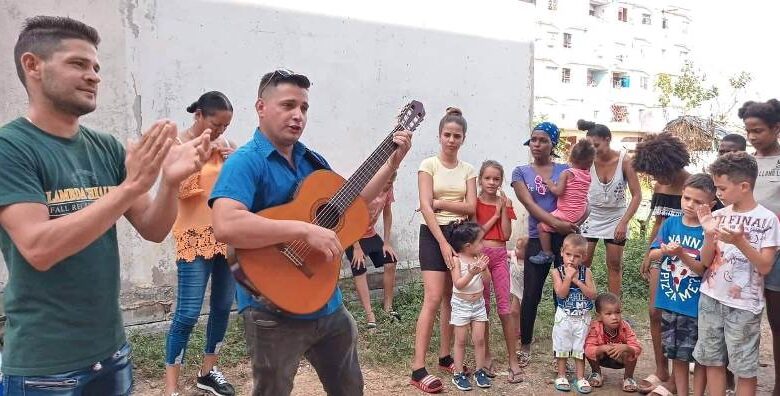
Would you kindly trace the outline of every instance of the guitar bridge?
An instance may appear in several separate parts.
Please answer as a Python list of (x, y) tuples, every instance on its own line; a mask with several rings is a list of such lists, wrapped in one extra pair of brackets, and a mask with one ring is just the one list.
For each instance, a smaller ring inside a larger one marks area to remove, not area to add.
[(299, 257), (297, 253), (287, 244), (284, 244), (280, 251), (287, 259), (291, 262), (306, 276), (310, 278), (314, 275), (307, 267), (303, 259)]

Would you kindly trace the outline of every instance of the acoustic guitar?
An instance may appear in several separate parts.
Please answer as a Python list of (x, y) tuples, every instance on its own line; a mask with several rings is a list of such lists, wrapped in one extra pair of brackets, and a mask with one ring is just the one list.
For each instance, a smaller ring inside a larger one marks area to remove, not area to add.
[[(335, 172), (324, 170), (316, 170), (306, 177), (297, 188), (293, 200), (285, 204), (261, 210), (256, 214), (270, 219), (303, 221), (334, 230), (344, 249), (360, 239), (369, 225), (368, 204), (358, 195), (395, 150), (397, 145), (391, 140), (394, 132), (402, 130), (414, 131), (423, 120), (425, 113), (422, 103), (415, 100), (406, 105), (399, 114), (394, 128), (347, 181)], [(311, 313), (323, 307), (334, 292), (339, 276), (342, 260), (340, 256), (328, 261), (324, 255), (314, 251), (302, 239), (259, 249), (236, 249), (238, 264), (233, 266), (234, 275), (250, 292), (266, 300), (281, 310), (295, 314)]]

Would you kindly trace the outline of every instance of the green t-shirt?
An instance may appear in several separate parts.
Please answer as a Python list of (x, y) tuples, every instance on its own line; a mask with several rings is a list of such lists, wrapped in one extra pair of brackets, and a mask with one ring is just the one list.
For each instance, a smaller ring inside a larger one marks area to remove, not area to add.
[[(83, 250), (65, 259), (44, 272), (34, 269), (20, 253), (6, 231), (0, 227), (0, 245), (8, 270), (9, 278), (5, 291), (6, 330), (2, 366), (3, 374), (24, 376), (56, 374), (86, 367), (111, 356), (126, 341), (118, 299), (120, 286), (118, 246), (116, 228), (112, 228)], [(0, 208), (15, 203), (39, 203), (47, 205), (51, 219), (69, 215), (87, 206), (120, 184), (125, 178), (124, 149), (116, 138), (81, 126), (73, 139), (67, 139), (53, 136), (42, 131), (23, 117), (0, 127)], [(67, 232), (80, 232), (75, 228)]]

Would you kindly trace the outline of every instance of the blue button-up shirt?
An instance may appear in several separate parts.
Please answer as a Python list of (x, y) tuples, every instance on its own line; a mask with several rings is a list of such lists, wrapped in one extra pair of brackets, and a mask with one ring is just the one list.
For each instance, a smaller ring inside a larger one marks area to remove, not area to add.
[[(218, 198), (229, 198), (241, 203), (254, 213), (267, 208), (290, 202), (299, 183), (312, 172), (323, 167), (330, 170), (326, 160), (307, 148), (300, 142), (295, 143), (292, 154), (294, 167), (280, 154), (264, 134), (257, 128), (252, 139), (229, 156), (222, 168), (209, 200), (209, 206)], [(314, 319), (329, 315), (340, 309), (342, 305), (342, 295), (338, 285), (326, 305), (314, 313), (303, 315), (291, 315), (297, 319)], [(262, 304), (253, 298), (251, 293), (239, 285), (237, 295), (239, 313), (250, 306), (262, 308)], [(306, 153), (314, 156), (320, 162), (319, 167)]]

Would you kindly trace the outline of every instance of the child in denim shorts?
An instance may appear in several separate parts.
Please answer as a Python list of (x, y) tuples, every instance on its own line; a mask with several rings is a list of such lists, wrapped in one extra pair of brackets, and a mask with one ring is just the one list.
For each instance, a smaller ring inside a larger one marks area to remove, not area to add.
[(770, 272), (774, 264), (777, 248), (780, 244), (780, 222), (775, 214), (755, 201), (753, 191), (758, 172), (756, 160), (745, 152), (723, 154), (709, 167), (720, 199), (731, 204), (710, 214), (707, 206), (700, 206), (698, 215), (705, 232), (705, 240), (701, 253), (701, 262), (707, 269), (703, 278), (699, 303), (698, 340), (693, 354), (696, 361), (707, 367), (708, 394), (725, 395), (726, 364), (737, 379), (737, 389), (740, 394), (756, 394), (761, 314), (765, 305), (763, 292), (764, 276)]
[[(459, 254), (454, 260), (451, 272), (453, 286), (452, 291), (450, 324), (455, 327), (454, 366), (457, 370), (463, 367), (468, 329), (471, 328), (477, 369), (474, 374), (476, 385), (481, 388), (491, 388), (491, 382), (485, 369), (485, 356), (486, 348), (485, 329), (488, 319), (483, 292), (483, 280), (490, 280), (490, 273), (488, 269), (489, 258), (482, 253), (484, 232), (479, 224), (474, 222), (464, 222), (454, 226), (451, 237), (451, 243), (453, 250)], [(467, 391), (472, 389), (471, 384), (464, 370), (454, 372), (452, 382), (460, 391)]]

